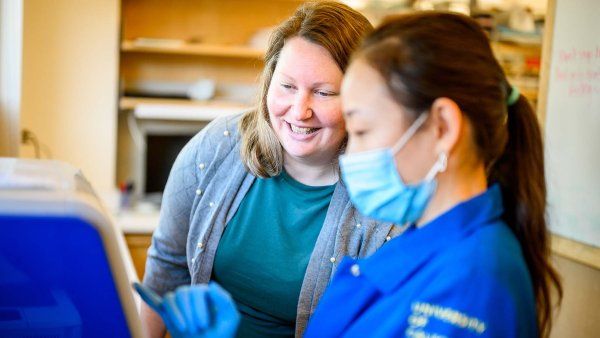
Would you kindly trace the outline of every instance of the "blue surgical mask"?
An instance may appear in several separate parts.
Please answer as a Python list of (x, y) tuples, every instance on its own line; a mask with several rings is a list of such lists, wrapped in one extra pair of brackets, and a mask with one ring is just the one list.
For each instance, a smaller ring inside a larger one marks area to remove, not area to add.
[(436, 175), (446, 169), (447, 161), (447, 153), (441, 153), (436, 162), (426, 176), (424, 180), (419, 183), (410, 185), (405, 184), (400, 176), (396, 166), (395, 154), (403, 148), (427, 118), (427, 113), (422, 115), (413, 123), (396, 144), (391, 148), (380, 149), (358, 153), (348, 154), (340, 156), (340, 163), (343, 181), (346, 185), (352, 202), (361, 213), (378, 220), (391, 222), (403, 225), (409, 223), (414, 223), (420, 219), (437, 187)]

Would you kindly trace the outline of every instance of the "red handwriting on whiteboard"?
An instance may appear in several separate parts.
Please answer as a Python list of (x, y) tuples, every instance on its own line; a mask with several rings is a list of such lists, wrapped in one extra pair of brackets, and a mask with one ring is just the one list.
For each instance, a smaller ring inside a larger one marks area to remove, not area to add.
[(593, 48), (587, 48), (583, 49), (579, 48), (561, 49), (558, 54), (559, 55), (558, 62), (559, 63), (563, 64), (575, 62), (581, 63), (582, 62), (593, 62), (593, 60), (600, 60), (600, 45)]
[(565, 83), (567, 94), (571, 97), (580, 97), (582, 98), (600, 94), (600, 45), (593, 48), (571, 48), (559, 50), (554, 69), (554, 77), (558, 82)]

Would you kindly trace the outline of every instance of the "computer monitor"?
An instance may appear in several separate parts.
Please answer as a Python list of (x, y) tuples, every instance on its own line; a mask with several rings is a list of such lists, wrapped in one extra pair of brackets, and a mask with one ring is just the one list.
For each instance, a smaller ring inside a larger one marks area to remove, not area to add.
[(131, 284), (136, 279), (132, 263), (122, 234), (113, 225), (91, 187), (79, 170), (57, 161), (26, 160), (0, 157), (0, 337), (141, 337), (142, 333)]

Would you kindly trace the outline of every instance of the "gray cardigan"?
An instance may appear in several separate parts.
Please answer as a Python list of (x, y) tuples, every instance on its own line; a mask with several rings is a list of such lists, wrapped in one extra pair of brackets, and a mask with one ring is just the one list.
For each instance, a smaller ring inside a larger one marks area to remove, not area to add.
[[(173, 290), (180, 285), (206, 283), (210, 281), (216, 251), (226, 224), (230, 221), (256, 177), (245, 169), (240, 157), (238, 125), (241, 115), (217, 118), (193, 137), (178, 156), (173, 166), (164, 192), (158, 228), (154, 232), (148, 255), (144, 284), (160, 294)], [(334, 274), (337, 265), (345, 255), (356, 258), (369, 256), (388, 240), (401, 232), (400, 228), (388, 223), (379, 223), (361, 216), (352, 206), (342, 183), (338, 183), (334, 191), (326, 217), (307, 267), (298, 302), (296, 328), (296, 336), (301, 337), (305, 329), (310, 316), (314, 312), (319, 300)]]

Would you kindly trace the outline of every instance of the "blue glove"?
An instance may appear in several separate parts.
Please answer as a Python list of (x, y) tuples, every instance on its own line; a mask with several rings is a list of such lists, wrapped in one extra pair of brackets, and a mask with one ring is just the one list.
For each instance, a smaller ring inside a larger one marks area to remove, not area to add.
[(161, 316), (168, 330), (173, 338), (197, 338), (201, 337), (220, 338), (230, 338), (234, 337), (240, 320), (240, 316), (230, 295), (214, 281), (207, 285), (181, 286), (173, 292), (168, 292), (162, 298), (150, 289), (138, 283), (133, 284), (135, 289), (149, 306)]

